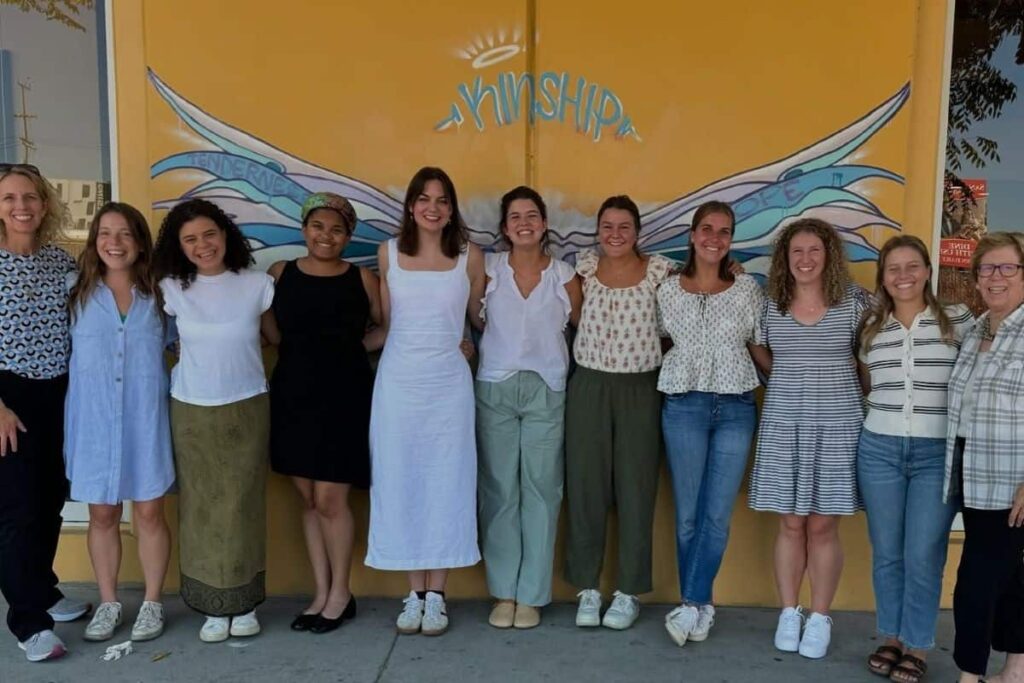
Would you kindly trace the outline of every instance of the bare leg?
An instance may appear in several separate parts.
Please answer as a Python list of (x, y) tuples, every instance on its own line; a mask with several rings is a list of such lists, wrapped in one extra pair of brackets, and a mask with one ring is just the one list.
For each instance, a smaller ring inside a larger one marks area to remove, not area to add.
[(774, 564), (777, 589), (783, 607), (794, 607), (798, 605), (800, 588), (807, 565), (807, 517), (793, 514), (782, 514), (780, 518), (780, 526), (774, 549)]
[(122, 549), (120, 535), (120, 520), (122, 512), (122, 504), (113, 505), (89, 504), (89, 522), (87, 536), (87, 544), (98, 586), (101, 602), (117, 602), (117, 580), (121, 559)]
[(314, 485), (314, 494), (316, 505), (316, 512), (326, 552), (331, 580), (328, 594), (322, 613), (325, 618), (334, 619), (341, 615), (351, 598), (349, 581), (354, 535), (354, 522), (348, 503), (349, 484), (316, 481)]
[(408, 571), (407, 573), (410, 589), (415, 592), (422, 592), (427, 590), (427, 578), (428, 572), (425, 570)]
[(442, 592), (445, 590), (449, 569), (432, 569), (427, 572), (426, 583), (426, 590), (436, 592)]
[(145, 601), (161, 602), (161, 596), (169, 560), (170, 548), (170, 535), (164, 513), (164, 498), (160, 497), (149, 501), (137, 501), (133, 503), (133, 514), (138, 536), (138, 551), (145, 582)]
[(1011, 653), (1006, 656), (1004, 668), (1000, 673), (987, 679), (992, 683), (1020, 683), (1024, 682), (1024, 654), (1015, 654)]
[(314, 578), (315, 588), (315, 594), (313, 600), (303, 613), (308, 614), (317, 614), (322, 611), (326, 603), (330, 585), (330, 570), (323, 536), (316, 509), (314, 489), (314, 482), (308, 478), (291, 477), (303, 500), (302, 525), (308, 554)]
[(820, 614), (828, 614), (838, 586), (843, 566), (843, 553), (838, 533), (840, 517), (836, 516), (810, 514), (807, 520), (807, 565), (811, 588), (811, 610)]

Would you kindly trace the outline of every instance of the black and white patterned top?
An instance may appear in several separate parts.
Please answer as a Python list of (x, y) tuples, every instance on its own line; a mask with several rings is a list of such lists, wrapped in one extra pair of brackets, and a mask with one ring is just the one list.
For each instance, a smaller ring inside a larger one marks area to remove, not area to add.
[(69, 254), (57, 246), (47, 245), (30, 255), (15, 254), (0, 248), (0, 369), (29, 379), (50, 379), (67, 373), (69, 354), (69, 326), (67, 276), (75, 270), (75, 262)]
[(658, 321), (662, 330), (672, 338), (673, 346), (665, 355), (658, 382), (658, 390), (669, 395), (694, 391), (721, 394), (741, 394), (755, 389), (759, 383), (754, 365), (746, 345), (758, 337), (764, 297), (757, 282), (750, 274), (740, 274), (731, 286), (716, 295), (689, 293), (681, 287), (679, 277), (672, 277), (664, 281), (657, 290)]

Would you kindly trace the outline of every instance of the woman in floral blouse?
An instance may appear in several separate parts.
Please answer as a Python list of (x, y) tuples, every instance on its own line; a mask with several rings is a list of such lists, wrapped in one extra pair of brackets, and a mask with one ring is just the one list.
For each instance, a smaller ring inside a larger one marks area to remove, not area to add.
[[(641, 255), (637, 248), (640, 219), (637, 205), (626, 195), (606, 199), (598, 213), (598, 241), (601, 253), (587, 252), (580, 256), (576, 270), (583, 280), (584, 301), (574, 351), (577, 367), (568, 384), (566, 416), (566, 497), (569, 505), (566, 580), (581, 588), (576, 623), (580, 627), (601, 625), (618, 630), (629, 628), (639, 615), (638, 594), (651, 591), (651, 538), (661, 444), (660, 415), (661, 400), (656, 386), (662, 357), (656, 314), (656, 288), (669, 272), (671, 262), (662, 257)], [(618, 589), (602, 621), (600, 613), (601, 597), (598, 587), (604, 553), (607, 513), (614, 500), (619, 515)]]

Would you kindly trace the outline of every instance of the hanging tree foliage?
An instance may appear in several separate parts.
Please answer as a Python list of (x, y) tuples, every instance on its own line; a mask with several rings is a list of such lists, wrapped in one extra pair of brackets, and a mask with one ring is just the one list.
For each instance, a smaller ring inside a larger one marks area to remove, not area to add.
[(83, 10), (91, 10), (94, 5), (94, 0), (0, 0), (0, 5), (7, 5), (14, 6), (26, 12), (35, 12), (45, 15), (48, 20), (56, 21), (63, 25), (76, 30), (85, 31), (85, 26), (75, 20)]

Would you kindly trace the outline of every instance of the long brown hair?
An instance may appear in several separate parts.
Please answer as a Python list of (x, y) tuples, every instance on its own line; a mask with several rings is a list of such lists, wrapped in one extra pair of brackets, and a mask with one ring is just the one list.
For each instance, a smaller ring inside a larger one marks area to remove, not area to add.
[(851, 282), (843, 241), (834, 227), (824, 220), (813, 218), (806, 218), (795, 221), (784, 228), (774, 243), (767, 285), (767, 296), (776, 303), (779, 311), (785, 314), (791, 305), (795, 288), (795, 281), (789, 266), (788, 249), (793, 238), (799, 233), (809, 233), (818, 237), (825, 247), (826, 263), (822, 275), (823, 292), (828, 308), (837, 305), (843, 300), (847, 285)]
[(895, 308), (893, 300), (884, 286), (884, 276), (886, 260), (893, 250), (900, 248), (909, 248), (918, 253), (929, 272), (928, 281), (923, 293), (923, 299), (926, 306), (935, 317), (939, 325), (941, 338), (945, 343), (954, 343), (954, 329), (949, 317), (936, 298), (931, 288), (933, 271), (927, 248), (920, 239), (912, 235), (898, 235), (889, 239), (880, 250), (877, 263), (874, 304), (865, 318), (860, 337), (862, 349), (868, 349), (873, 340), (885, 324)]
[(464, 250), (468, 241), (468, 229), (460, 213), (454, 184), (450, 177), (439, 167), (423, 167), (414, 175), (409, 184), (403, 205), (404, 209), (397, 242), (398, 250), (402, 253), (414, 257), (419, 251), (419, 232), (412, 213), (413, 206), (419, 196), (423, 193), (427, 183), (432, 180), (440, 182), (449, 201), (451, 209), (451, 216), (449, 222), (443, 229), (441, 239), (442, 253), (448, 258), (457, 258)]
[[(704, 203), (697, 208), (690, 225), (690, 244), (686, 262), (681, 271), (684, 276), (693, 277), (696, 272), (696, 264), (695, 249), (693, 243), (693, 237), (697, 228), (707, 215), (716, 213), (724, 215), (730, 220), (730, 234), (734, 234), (735, 226), (735, 215), (733, 210), (727, 203), (715, 200)], [(720, 261), (718, 267), (718, 279), (724, 282), (734, 282), (735, 277), (730, 270), (731, 255), (728, 251)]]
[(128, 225), (138, 249), (138, 256), (131, 268), (131, 280), (139, 294), (146, 297), (157, 297), (157, 311), (162, 311), (162, 302), (152, 266), (153, 244), (149, 227), (144, 215), (128, 203), (108, 202), (97, 213), (91, 222), (85, 246), (78, 259), (78, 277), (70, 296), (69, 303), (72, 319), (76, 315), (76, 311), (84, 307), (89, 298), (106, 272), (106, 266), (99, 256), (96, 243), (101, 222), (105, 214), (116, 213), (123, 217)]

